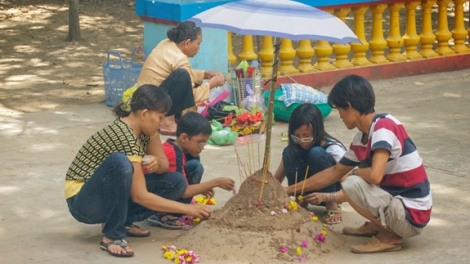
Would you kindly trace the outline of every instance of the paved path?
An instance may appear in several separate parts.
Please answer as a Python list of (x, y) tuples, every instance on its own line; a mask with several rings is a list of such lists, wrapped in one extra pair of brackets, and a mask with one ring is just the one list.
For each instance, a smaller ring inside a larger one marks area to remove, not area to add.
[[(103, 103), (36, 113), (23, 114), (0, 109), (0, 152), (1, 157), (0, 178), (0, 263), (171, 263), (161, 258), (161, 244), (170, 243), (175, 235), (174, 231), (151, 228), (152, 237), (143, 239), (129, 239), (137, 255), (129, 260), (116, 259), (99, 250), (98, 243), (101, 238), (99, 225), (83, 225), (74, 220), (68, 212), (64, 197), (63, 183), (66, 170), (81, 144), (94, 132), (114, 120), (110, 111)], [(461, 71), (373, 82), (377, 99), (377, 112), (389, 112), (403, 122), (423, 157), (432, 187), (434, 202), (432, 220), (421, 236), (406, 240), (401, 252), (370, 255), (355, 255), (346, 249), (331, 256), (328, 263), (465, 263), (469, 263), (470, 209), (470, 198), (467, 193), (470, 186), (470, 167), (467, 156), (470, 149), (470, 105), (470, 71)], [(219, 147), (209, 146), (202, 155), (206, 170), (205, 179), (223, 175), (232, 177), (240, 184), (233, 147)], [(348, 145), (354, 133), (345, 129), (335, 110), (325, 121), (327, 130)], [(287, 124), (278, 122), (273, 129), (273, 153), (271, 171), (275, 170), (285, 143), (281, 142), (280, 133), (287, 130)], [(362, 224), (363, 220), (345, 204), (344, 215), (346, 225)], [(230, 197), (229, 193), (218, 189), (217, 198), (220, 206)], [(350, 243), (359, 243), (365, 239), (344, 237)], [(339, 232), (344, 225), (340, 224), (333, 229)], [(246, 150), (239, 149), (246, 159)]]

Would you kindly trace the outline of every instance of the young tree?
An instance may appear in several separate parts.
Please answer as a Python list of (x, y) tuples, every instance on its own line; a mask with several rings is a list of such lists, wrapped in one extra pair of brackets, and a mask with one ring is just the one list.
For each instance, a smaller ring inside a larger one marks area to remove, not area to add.
[(68, 41), (76, 41), (81, 39), (81, 35), (79, 21), (79, 0), (69, 0), (69, 28), (68, 35), (66, 39)]

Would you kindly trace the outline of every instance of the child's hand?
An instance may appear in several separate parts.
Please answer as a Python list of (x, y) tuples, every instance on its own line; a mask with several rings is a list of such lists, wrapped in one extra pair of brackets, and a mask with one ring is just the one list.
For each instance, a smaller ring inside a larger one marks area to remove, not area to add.
[(223, 189), (228, 191), (232, 191), (234, 189), (234, 185), (235, 183), (231, 178), (221, 177), (219, 178), (217, 178), (217, 186)]
[(142, 166), (144, 173), (149, 173), (156, 172), (159, 166), (159, 164), (158, 159), (154, 156), (150, 155), (146, 155), (142, 160)]
[(215, 191), (214, 189), (210, 189), (210, 190), (204, 193), (201, 193), (204, 195), (209, 198), (210, 198), (214, 197)]
[(207, 219), (209, 218), (211, 214), (211, 210), (206, 205), (198, 204), (188, 204), (190, 205), (185, 205), (187, 206), (185, 214), (203, 219)]

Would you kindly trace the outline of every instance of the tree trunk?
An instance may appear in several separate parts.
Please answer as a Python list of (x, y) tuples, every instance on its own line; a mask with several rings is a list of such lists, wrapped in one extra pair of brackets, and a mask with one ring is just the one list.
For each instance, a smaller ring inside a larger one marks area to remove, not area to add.
[(69, 0), (69, 28), (68, 35), (66, 40), (69, 41), (76, 41), (81, 40), (81, 35), (79, 21), (79, 0)]

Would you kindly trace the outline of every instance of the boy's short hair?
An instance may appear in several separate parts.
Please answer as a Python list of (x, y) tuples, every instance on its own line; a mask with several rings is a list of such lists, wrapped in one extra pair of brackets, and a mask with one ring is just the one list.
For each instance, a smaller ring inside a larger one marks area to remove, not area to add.
[(335, 84), (328, 96), (328, 104), (333, 108), (337, 107), (344, 108), (348, 108), (348, 101), (354, 109), (358, 111), (362, 115), (367, 114), (375, 112), (375, 95), (371, 85), (365, 78), (357, 75), (350, 75), (345, 77), (341, 80)]
[(190, 137), (195, 136), (199, 134), (207, 135), (211, 135), (212, 131), (211, 125), (207, 119), (200, 114), (196, 112), (188, 112), (179, 119), (177, 125), (176, 136), (179, 137), (183, 133), (187, 134)]

